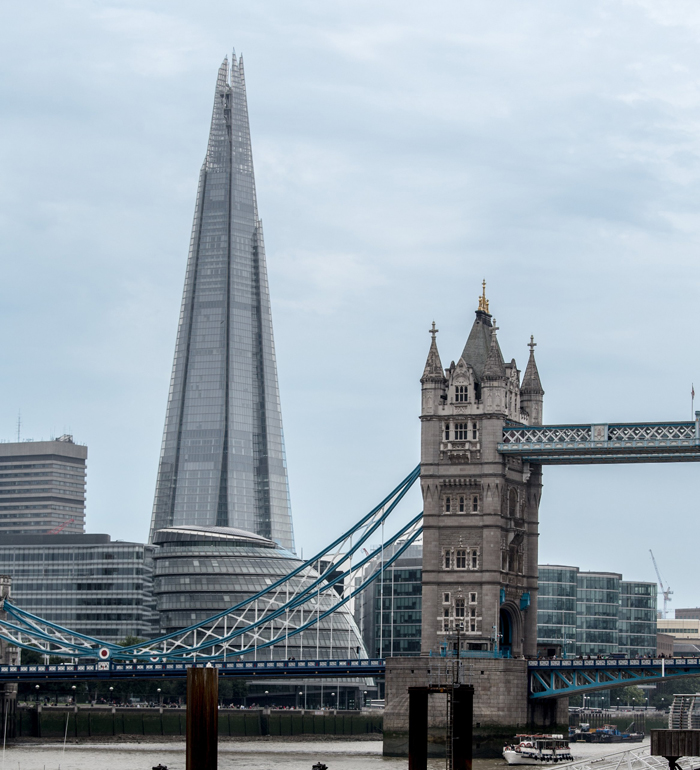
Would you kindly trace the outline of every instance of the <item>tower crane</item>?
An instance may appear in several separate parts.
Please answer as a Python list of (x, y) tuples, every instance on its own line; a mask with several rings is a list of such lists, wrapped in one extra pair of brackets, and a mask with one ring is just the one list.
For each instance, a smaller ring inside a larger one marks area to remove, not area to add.
[(665, 587), (661, 576), (652, 550), (650, 548), (650, 553), (656, 573), (660, 585), (663, 598), (663, 606), (662, 617), (665, 619), (667, 615), (667, 608), (668, 604), (671, 600), (670, 598), (673, 593), (669, 585)]

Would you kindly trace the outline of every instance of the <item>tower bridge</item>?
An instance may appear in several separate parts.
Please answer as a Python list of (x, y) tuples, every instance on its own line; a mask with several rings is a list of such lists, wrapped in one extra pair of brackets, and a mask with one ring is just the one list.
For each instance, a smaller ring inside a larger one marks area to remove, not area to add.
[[(8, 586), (0, 580), (0, 649), (6, 665), (0, 665), (0, 680), (179, 676), (190, 665), (215, 665), (228, 676), (386, 676), (385, 753), (406, 753), (408, 686), (426, 686), (449, 667), (468, 675), (475, 688), (475, 724), (508, 734), (529, 724), (545, 726), (566, 721), (567, 695), (700, 673), (697, 659), (621, 661), (536, 660), (539, 513), (543, 465), (700, 461), (700, 411), (692, 422), (543, 425), (544, 392), (535, 360), (535, 341), (530, 337), (528, 362), (522, 379), (515, 360), (505, 363), (484, 291), (470, 333), (458, 361), (443, 367), (438, 350), (435, 323), (421, 383), (421, 463), (387, 497), (331, 544), (284, 577), (228, 609), (184, 629), (124, 648), (84, 635), (37, 617), (11, 602)], [(331, 660), (320, 661), (318, 642), (297, 662), (287, 660), (288, 640), (317, 627), (382, 575), (421, 534), (423, 539), (421, 656), (368, 659), (360, 649), (333, 650), (331, 621)], [(414, 483), (420, 481), (424, 508), (371, 555), (362, 556), (363, 546), (372, 541)], [(73, 659), (67, 665), (19, 666), (16, 658), (19, 647)]]

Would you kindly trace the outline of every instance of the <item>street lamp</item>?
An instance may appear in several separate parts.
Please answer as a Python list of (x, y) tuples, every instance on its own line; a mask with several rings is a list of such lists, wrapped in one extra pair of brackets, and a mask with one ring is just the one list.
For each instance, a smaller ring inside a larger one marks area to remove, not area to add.
[(38, 707), (38, 700), (40, 685), (36, 684), (38, 685), (35, 685), (36, 697), (36, 703)]
[(161, 688), (157, 688), (157, 691), (159, 699), (159, 706), (162, 706), (162, 696), (161, 692), (162, 692)]
[(73, 701), (74, 705), (77, 705), (76, 692), (76, 686), (74, 685), (71, 687), (73, 696)]

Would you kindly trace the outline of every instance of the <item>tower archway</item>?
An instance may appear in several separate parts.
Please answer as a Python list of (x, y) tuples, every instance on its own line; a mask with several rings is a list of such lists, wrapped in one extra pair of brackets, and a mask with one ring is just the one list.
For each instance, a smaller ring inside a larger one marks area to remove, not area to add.
[(508, 601), (501, 605), (499, 611), (499, 630), (498, 634), (499, 638), (499, 650), (504, 657), (521, 657), (523, 653), (522, 639), (523, 635), (523, 619), (520, 610), (515, 603)]

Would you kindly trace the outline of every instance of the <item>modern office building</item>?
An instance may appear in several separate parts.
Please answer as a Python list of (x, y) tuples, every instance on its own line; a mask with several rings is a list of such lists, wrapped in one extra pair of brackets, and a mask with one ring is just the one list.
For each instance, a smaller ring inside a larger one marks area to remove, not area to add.
[(257, 206), (243, 64), (234, 54), (230, 67), (226, 59), (218, 73), (208, 147), (200, 175), (171, 380), (149, 541), (153, 542), (156, 531), (173, 526), (232, 527), (258, 534), (293, 552), (294, 544), (262, 227)]
[(657, 584), (649, 582), (634, 582), (622, 580), (620, 584), (620, 606), (618, 624), (618, 649), (620, 653), (624, 653), (631, 657), (641, 654), (655, 654), (657, 647)]
[(579, 569), (575, 567), (552, 565), (540, 565), (538, 581), (538, 648), (545, 651), (551, 650), (553, 654), (574, 654), (576, 649), (577, 623), (577, 590)]
[[(422, 543), (414, 543), (376, 580), (356, 598), (354, 611), (356, 620), (366, 647), (371, 656), (384, 656), (420, 655), (421, 648), (422, 594)], [(363, 579), (380, 569), (382, 558), (388, 560), (393, 554), (393, 550), (389, 549), (382, 554), (375, 549), (376, 556), (363, 573)]]
[(18, 606), (47, 620), (87, 635), (111, 642), (117, 642), (128, 636), (150, 638), (153, 632), (154, 610), (152, 594), (153, 546), (130, 542), (112, 541), (107, 534), (60, 534), (56, 535), (4, 535), (0, 540), (0, 574), (12, 576), (12, 601)]
[(25, 535), (58, 532), (62, 534), (83, 534), (85, 527), (85, 495), (87, 446), (75, 444), (71, 435), (65, 435), (53, 441), (28, 441), (0, 443), (0, 535)]
[(620, 573), (606, 572), (582, 572), (577, 567), (557, 565), (539, 565), (538, 629), (538, 652), (545, 655), (606, 655), (620, 653), (633, 657), (639, 655), (652, 655), (656, 654), (657, 638), (656, 600), (657, 588), (656, 583), (625, 581)]
[[(243, 601), (269, 586), (302, 564), (296, 556), (265, 537), (234, 528), (182, 526), (156, 531), (154, 541), (160, 547), (155, 551), (154, 592), (161, 633), (174, 632), (202, 621)], [(357, 657), (365, 654), (359, 631), (347, 607), (341, 608), (307, 630), (291, 636), (284, 632), (309, 621), (314, 610), (321, 614), (333, 606), (337, 594), (333, 592), (319, 593), (303, 610), (281, 615), (275, 622), (275, 638), (279, 632), (285, 640), (254, 654), (267, 659)], [(246, 625), (256, 619), (256, 612), (262, 613), (263, 605), (259, 604), (257, 610), (252, 604), (239, 616)], [(310, 584), (317, 576), (316, 570), (307, 569), (298, 576), (300, 586)], [(267, 629), (262, 637), (257, 637), (253, 646), (259, 645), (270, 638)], [(244, 646), (254, 641), (249, 634), (241, 640)], [(283, 604), (287, 597), (286, 588), (277, 598)], [(229, 621), (231, 627), (236, 620), (232, 617)]]
[(623, 576), (617, 573), (599, 572), (579, 572), (577, 579), (577, 638), (576, 653), (583, 655), (607, 655), (618, 652), (618, 625), (620, 610), (620, 584)]

